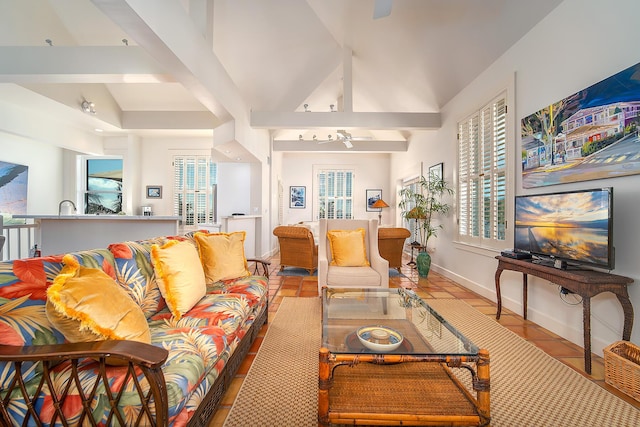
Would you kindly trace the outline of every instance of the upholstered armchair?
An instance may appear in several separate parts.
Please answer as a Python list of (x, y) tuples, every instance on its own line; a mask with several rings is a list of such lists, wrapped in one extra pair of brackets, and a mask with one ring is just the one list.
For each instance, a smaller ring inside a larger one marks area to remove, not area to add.
[[(319, 295), (324, 286), (332, 287), (389, 288), (389, 262), (381, 257), (378, 248), (378, 220), (333, 220), (321, 219), (319, 225), (318, 266), (318, 285)], [(358, 235), (358, 229), (363, 229), (362, 235)], [(366, 254), (363, 260), (361, 254)]]
[(409, 230), (405, 228), (387, 228), (383, 227), (378, 229), (378, 247), (381, 256), (389, 262), (389, 268), (394, 268), (399, 272), (402, 265), (402, 258), (405, 241), (411, 234)]
[(278, 226), (273, 230), (273, 234), (278, 237), (280, 252), (280, 257), (281, 271), (287, 266), (300, 267), (308, 270), (310, 275), (316, 270), (318, 262), (318, 246), (316, 245), (312, 231), (307, 227), (300, 225), (294, 226)]

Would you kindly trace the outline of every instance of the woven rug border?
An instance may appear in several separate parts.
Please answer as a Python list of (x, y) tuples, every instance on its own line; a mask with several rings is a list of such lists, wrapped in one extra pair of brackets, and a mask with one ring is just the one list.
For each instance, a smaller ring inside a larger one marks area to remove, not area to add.
[[(547, 354), (465, 302), (454, 299), (428, 299), (428, 303), (478, 346), (489, 350), (491, 358), (491, 398), (492, 426), (555, 426), (610, 425), (630, 426), (640, 425), (640, 411)], [(305, 298), (285, 297), (270, 324), (268, 331), (225, 422), (225, 427), (256, 426), (317, 426), (317, 352), (321, 341), (320, 298)]]

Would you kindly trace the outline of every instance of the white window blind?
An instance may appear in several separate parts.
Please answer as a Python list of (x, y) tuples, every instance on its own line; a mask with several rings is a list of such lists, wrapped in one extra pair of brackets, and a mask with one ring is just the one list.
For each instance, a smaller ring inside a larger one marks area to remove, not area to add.
[(506, 93), (503, 93), (477, 112), (458, 123), (458, 186), (457, 190), (458, 204), (458, 236), (460, 241), (483, 246), (502, 248), (506, 239), (507, 161), (507, 120)]
[(175, 156), (173, 161), (174, 171), (174, 215), (182, 217), (183, 225), (190, 227), (197, 228), (198, 224), (217, 222), (216, 213), (216, 199), (217, 165), (206, 156)]
[(316, 218), (339, 219), (353, 219), (353, 181), (354, 173), (350, 170), (329, 170), (325, 169), (318, 171), (316, 182), (317, 182), (317, 207)]

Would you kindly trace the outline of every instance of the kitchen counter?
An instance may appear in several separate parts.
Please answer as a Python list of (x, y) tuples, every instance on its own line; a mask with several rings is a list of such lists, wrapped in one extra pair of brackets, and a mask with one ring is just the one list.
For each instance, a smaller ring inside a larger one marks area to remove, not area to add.
[(180, 220), (181, 218), (177, 216), (153, 216), (131, 215), (85, 215), (75, 214), (73, 215), (12, 215), (13, 218), (32, 219), (45, 219), (68, 220), (72, 219), (91, 220), (133, 220), (131, 219), (140, 220)]
[(135, 240), (142, 240), (160, 236), (177, 235), (180, 216), (104, 215), (13, 215), (14, 218), (33, 219), (37, 225), (35, 240), (43, 255), (53, 255), (98, 248), (105, 248), (112, 243)]

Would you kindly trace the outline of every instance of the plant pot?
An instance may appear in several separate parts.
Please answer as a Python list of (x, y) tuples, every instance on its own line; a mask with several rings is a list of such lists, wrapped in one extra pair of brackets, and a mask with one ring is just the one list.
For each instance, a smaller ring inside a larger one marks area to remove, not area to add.
[(427, 277), (430, 269), (431, 261), (431, 257), (429, 253), (425, 251), (422, 251), (417, 254), (416, 263), (419, 277), (423, 278)]

